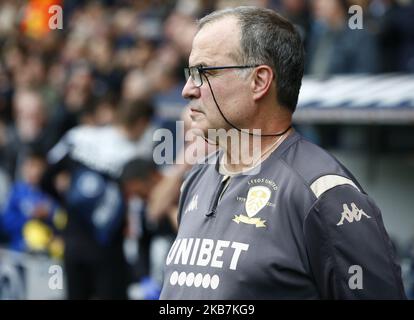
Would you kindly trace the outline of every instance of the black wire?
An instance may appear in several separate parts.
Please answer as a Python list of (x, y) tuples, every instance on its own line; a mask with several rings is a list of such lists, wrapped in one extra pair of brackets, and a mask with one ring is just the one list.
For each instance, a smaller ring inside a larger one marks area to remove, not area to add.
[[(210, 83), (207, 76), (205, 76), (205, 80), (206, 79), (211, 92), (213, 97), (213, 99), (221, 115), (226, 122), (232, 127), (240, 132), (250, 134), (248, 135), (257, 136), (281, 136), (285, 134), (292, 126), (290, 124), (289, 127), (282, 132), (273, 134), (255, 134), (248, 131), (247, 132), (240, 129), (231, 123), (224, 115), (219, 106), (217, 102), (213, 91)], [(204, 138), (207, 142), (208, 142), (208, 140)]]

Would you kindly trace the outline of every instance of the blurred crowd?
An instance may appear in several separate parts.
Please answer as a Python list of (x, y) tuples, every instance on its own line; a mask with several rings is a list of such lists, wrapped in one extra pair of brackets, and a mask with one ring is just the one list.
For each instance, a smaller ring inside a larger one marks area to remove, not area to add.
[[(96, 143), (95, 157), (115, 159), (124, 150), (129, 156), (119, 159), (120, 175), (110, 176), (120, 185), (126, 204), (118, 229), (124, 245), (112, 247), (124, 255), (130, 275), (125, 283), (141, 283), (138, 287), (130, 286), (129, 298), (156, 298), (162, 278), (162, 265), (175, 231), (174, 214), (176, 209), (180, 179), (187, 168), (171, 168), (157, 166), (151, 162), (153, 145), (152, 134), (156, 128), (167, 128), (176, 133), (175, 120), (185, 119), (185, 102), (180, 94), (184, 83), (183, 67), (187, 66), (192, 39), (196, 31), (195, 20), (215, 9), (239, 5), (256, 5), (275, 9), (292, 21), (300, 31), (307, 52), (306, 74), (324, 78), (334, 74), (358, 73), (414, 72), (414, 2), (409, 0), (261, 0), (253, 1), (209, 0), (132, 0), (72, 1), (46, 0), (42, 1), (2, 0), (0, 5), (0, 240), (2, 245), (19, 251), (43, 253), (61, 259), (68, 244), (67, 225), (71, 218), (71, 205), (61, 196), (68, 192), (73, 167), (65, 167), (62, 174), (49, 174), (54, 164), (51, 151), (68, 139), (93, 153)], [(63, 8), (63, 29), (49, 30), (47, 8), (55, 3)], [(363, 9), (363, 29), (350, 29), (348, 8), (355, 3)], [(85, 298), (104, 297), (125, 298), (122, 294), (112, 296), (102, 288), (89, 294), (77, 295)], [(69, 279), (82, 282), (79, 266), (67, 264), (76, 276)], [(53, 179), (51, 188), (44, 187), (44, 175)], [(124, 267), (118, 263), (108, 272), (115, 274)], [(73, 160), (93, 167), (84, 156)], [(92, 179), (84, 187), (91, 192)], [(107, 279), (104, 272), (98, 282)], [(142, 111), (134, 114), (131, 107)], [(92, 265), (101, 263), (98, 258)], [(182, 142), (174, 141), (180, 148)], [(90, 142), (84, 140), (89, 134)], [(69, 230), (79, 232), (75, 227)]]

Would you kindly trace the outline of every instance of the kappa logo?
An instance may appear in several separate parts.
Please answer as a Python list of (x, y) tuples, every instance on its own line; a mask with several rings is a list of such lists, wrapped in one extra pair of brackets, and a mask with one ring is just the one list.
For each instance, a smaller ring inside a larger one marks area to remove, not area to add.
[(186, 213), (197, 209), (198, 205), (198, 194), (194, 195), (192, 199), (186, 208), (185, 212), (183, 213)]
[(343, 211), (341, 214), (342, 216), (340, 220), (337, 224), (337, 226), (342, 225), (343, 225), (344, 219), (351, 223), (355, 220), (356, 221), (360, 221), (363, 215), (367, 218), (371, 218), (370, 216), (366, 214), (363, 210), (358, 208), (355, 204), (356, 203), (351, 203), (351, 209), (353, 210), (350, 210), (347, 204), (343, 204)]
[(237, 215), (234, 216), (233, 221), (239, 224), (240, 222), (248, 224), (253, 224), (257, 227), (266, 227), (265, 222), (267, 221), (259, 218), (253, 218), (259, 211), (265, 207), (269, 200), (271, 195), (271, 191), (268, 187), (264, 186), (255, 186), (249, 189), (245, 205), (247, 216), (240, 214), (239, 216)]

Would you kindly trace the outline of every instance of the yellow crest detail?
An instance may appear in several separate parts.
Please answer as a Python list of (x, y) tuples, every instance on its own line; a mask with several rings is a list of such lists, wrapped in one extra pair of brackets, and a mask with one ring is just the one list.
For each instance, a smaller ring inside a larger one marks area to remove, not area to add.
[(264, 186), (255, 186), (251, 188), (250, 188), (248, 192), (247, 199), (245, 205), (246, 212), (247, 214), (250, 218), (254, 216), (264, 207), (265, 207), (269, 200), (271, 195), (271, 193), (270, 189)]
[(258, 228), (261, 227), (266, 227), (265, 222), (267, 221), (259, 218), (253, 218), (258, 212), (266, 206), (269, 200), (271, 195), (271, 191), (268, 187), (262, 186), (255, 186), (249, 189), (245, 205), (247, 216), (241, 214), (239, 215), (235, 215), (232, 221), (236, 222), (237, 224), (242, 223), (254, 225)]

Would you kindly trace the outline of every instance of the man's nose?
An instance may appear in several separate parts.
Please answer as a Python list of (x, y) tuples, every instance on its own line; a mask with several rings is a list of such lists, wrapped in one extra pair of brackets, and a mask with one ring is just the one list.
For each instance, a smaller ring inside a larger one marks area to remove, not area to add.
[(200, 95), (200, 88), (195, 86), (193, 80), (189, 77), (182, 91), (182, 96), (186, 99), (191, 99), (198, 98)]

